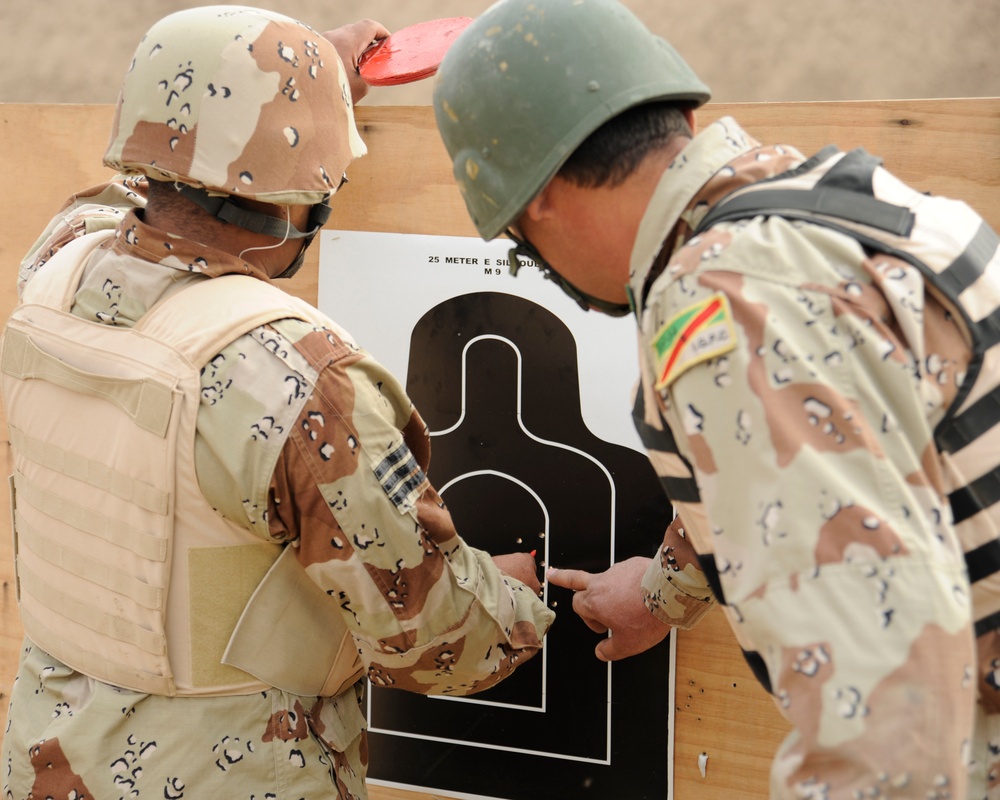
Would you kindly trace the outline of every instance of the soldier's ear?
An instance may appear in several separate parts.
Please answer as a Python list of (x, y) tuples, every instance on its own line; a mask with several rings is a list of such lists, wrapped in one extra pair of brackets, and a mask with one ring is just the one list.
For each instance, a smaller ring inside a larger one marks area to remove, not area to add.
[(693, 135), (697, 133), (697, 123), (695, 110), (692, 108), (684, 108), (682, 112), (690, 128)]
[(539, 222), (544, 220), (553, 216), (555, 212), (555, 207), (552, 188), (553, 181), (561, 180), (557, 177), (544, 186), (540, 192), (531, 200), (522, 212), (523, 216), (527, 216), (532, 222)]

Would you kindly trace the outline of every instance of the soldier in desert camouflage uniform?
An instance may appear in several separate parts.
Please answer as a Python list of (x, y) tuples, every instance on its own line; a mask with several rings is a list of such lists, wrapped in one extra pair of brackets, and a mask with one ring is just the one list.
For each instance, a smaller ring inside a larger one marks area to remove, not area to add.
[[(633, 417), (677, 514), (656, 558), (625, 561), (600, 574), (550, 568), (549, 581), (574, 590), (574, 608), (595, 631), (612, 633), (597, 645), (597, 656), (608, 661), (640, 652), (663, 639), (672, 627), (690, 627), (718, 600), (757, 676), (794, 728), (772, 765), (771, 796), (780, 799), (1000, 798), (998, 524), (1000, 460), (996, 443), (1000, 288), (993, 274), (1000, 260), (996, 235), (964, 203), (922, 195), (900, 183), (866, 153), (825, 151), (808, 160), (790, 146), (762, 146), (727, 117), (694, 134), (694, 109), (709, 99), (708, 90), (666, 42), (653, 36), (622, 5), (609, 0), (547, 4), (502, 0), (459, 36), (440, 68), (434, 94), (437, 121), (470, 213), (484, 240), (506, 233), (516, 244), (510, 260), (529, 257), (584, 308), (637, 317), (642, 381)], [(754, 211), (753, 194), (781, 198), (790, 211)], [(806, 195), (828, 211), (795, 211)], [(710, 212), (722, 220), (700, 231)]]
[[(336, 48), (348, 64), (385, 29), (368, 20), (323, 35), (281, 14), (222, 5), (179, 12), (151, 27), (125, 80), (106, 161), (122, 175), (70, 199), (21, 265), (19, 307), (4, 333), (4, 383), (16, 469), (17, 570), (26, 634), (3, 744), (2, 797), (364, 798), (367, 753), (360, 678), (419, 693), (469, 694), (493, 685), (538, 651), (554, 616), (539, 599), (533, 558), (524, 553), (492, 558), (464, 543), (426, 475), (430, 452), (427, 430), (398, 382), (332, 321), (269, 284), (273, 277), (290, 274), (323, 221), (349, 161), (364, 153), (351, 106), (367, 87), (352, 87)], [(145, 393), (129, 406), (126, 378), (104, 377), (98, 351), (112, 361), (118, 342), (150, 391), (165, 381), (178, 424), (176, 468), (160, 469), (161, 427), (148, 452), (139, 444), (157, 424), (144, 418)], [(106, 430), (94, 422), (123, 416), (107, 397), (136, 412)], [(161, 355), (179, 367), (174, 378), (152, 365)], [(47, 341), (60, 343), (66, 355), (46, 353)], [(25, 351), (45, 369), (24, 367)]]

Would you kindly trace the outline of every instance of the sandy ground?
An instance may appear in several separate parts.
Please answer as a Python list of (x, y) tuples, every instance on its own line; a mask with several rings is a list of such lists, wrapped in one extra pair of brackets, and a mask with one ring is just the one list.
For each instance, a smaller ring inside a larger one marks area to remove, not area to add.
[[(623, 0), (653, 30), (671, 41), (713, 91), (713, 99), (720, 102), (896, 99), (1000, 96), (1000, 64), (995, 37), (1000, 27), (1000, 0)], [(0, 4), (0, 103), (114, 103), (120, 79), (142, 34), (155, 20), (173, 11), (205, 3), (194, 0), (3, 0)], [(322, 31), (367, 16), (378, 20), (391, 30), (434, 17), (478, 15), (492, 3), (488, 0), (256, 0), (256, 4), (302, 19)], [(432, 80), (406, 86), (375, 89), (364, 102), (382, 104), (429, 104)]]

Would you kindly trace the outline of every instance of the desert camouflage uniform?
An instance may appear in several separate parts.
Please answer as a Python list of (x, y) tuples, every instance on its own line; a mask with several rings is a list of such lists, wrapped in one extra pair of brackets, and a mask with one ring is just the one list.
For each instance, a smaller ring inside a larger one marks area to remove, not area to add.
[[(653, 614), (671, 625), (690, 626), (708, 609), (713, 595), (720, 601), (750, 664), (794, 728), (773, 762), (771, 785), (773, 798), (1000, 798), (996, 622), (999, 598), (995, 567), (976, 559), (995, 550), (998, 527), (987, 502), (960, 516), (956, 502), (980, 475), (990, 476), (1000, 465), (1000, 449), (977, 430), (956, 457), (935, 445), (935, 430), (954, 402), (973, 403), (961, 392), (978, 379), (973, 395), (993, 393), (999, 380), (988, 356), (977, 378), (968, 329), (914, 266), (898, 258), (864, 251), (854, 239), (824, 227), (771, 216), (718, 224), (699, 236), (690, 235), (709, 210), (732, 191), (800, 166), (804, 156), (789, 147), (762, 147), (728, 117), (700, 132), (668, 169), (644, 217), (633, 257), (631, 289), (639, 307), (643, 384), (637, 398), (637, 425), (679, 515), (642, 585)], [(977, 271), (996, 258), (996, 237), (979, 220), (982, 242), (962, 253)], [(972, 290), (973, 317), (988, 316), (999, 302), (989, 272)], [(931, 214), (921, 197), (882, 172), (879, 178), (918, 212)], [(954, 234), (953, 259), (967, 246), (949, 217), (938, 218), (938, 227)], [(976, 582), (970, 587), (963, 548)]]
[[(201, 490), (224, 517), (271, 541), (288, 543), (322, 589), (341, 598), (369, 677), (375, 683), (422, 693), (467, 694), (495, 684), (537, 651), (554, 616), (530, 590), (498, 573), (487, 555), (465, 544), (425, 473), (431, 452), (425, 427), (398, 382), (362, 350), (339, 334), (293, 318), (260, 327), (224, 347), (203, 369), (196, 449)], [(275, 689), (247, 696), (169, 698), (120, 689), (80, 675), (26, 640), (12, 695), (2, 763), (3, 797), (307, 798), (365, 798), (367, 752), (361, 681), (337, 697), (301, 697)], [(237, 257), (159, 231), (141, 222), (145, 182), (127, 178), (80, 194), (59, 214), (22, 264), (19, 285), (23, 286), (61, 245), (83, 233), (118, 225), (114, 243), (91, 259), (75, 298), (74, 314), (111, 325), (132, 326), (168, 289), (232, 272), (267, 277)], [(411, 456), (409, 478), (420, 496), (409, 513), (396, 512), (397, 491), (379, 478), (364, 451), (372, 440), (401, 438), (401, 462)], [(365, 538), (363, 522), (377, 518), (381, 524)]]

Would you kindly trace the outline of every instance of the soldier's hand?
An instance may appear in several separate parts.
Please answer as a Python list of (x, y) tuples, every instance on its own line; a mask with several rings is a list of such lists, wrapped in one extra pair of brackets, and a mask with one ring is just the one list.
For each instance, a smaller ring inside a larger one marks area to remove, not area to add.
[(537, 595), (541, 593), (541, 586), (538, 576), (537, 566), (534, 557), (528, 553), (522, 552), (490, 556), (492, 560), (501, 572), (523, 583)]
[(370, 87), (361, 76), (358, 67), (360, 56), (374, 44), (389, 35), (389, 31), (379, 23), (370, 19), (364, 19), (357, 22), (324, 32), (322, 35), (334, 45), (346, 69), (352, 93), (352, 100), (356, 105), (368, 92)]
[(651, 560), (647, 558), (635, 557), (615, 564), (602, 573), (590, 573), (582, 570), (549, 568), (546, 578), (550, 583), (573, 591), (573, 609), (590, 628), (598, 633), (612, 632), (610, 638), (603, 639), (595, 648), (596, 657), (603, 661), (619, 660), (645, 651), (663, 640), (671, 628), (653, 616), (644, 604), (641, 593), (641, 580)]

